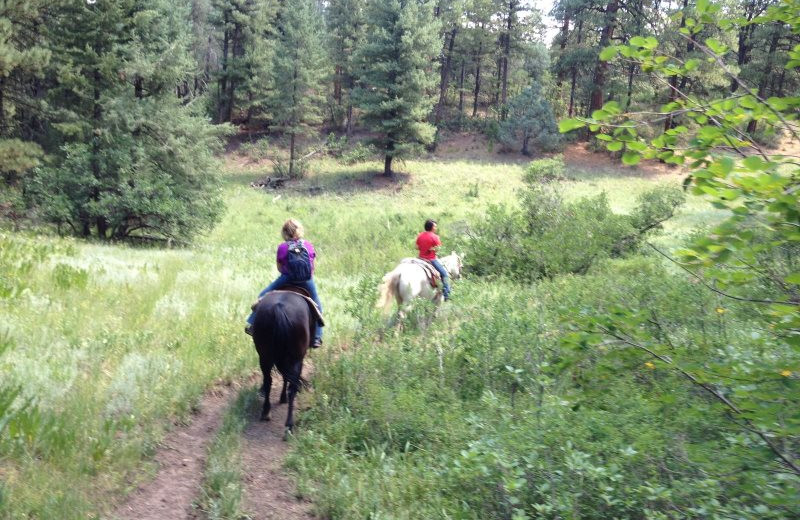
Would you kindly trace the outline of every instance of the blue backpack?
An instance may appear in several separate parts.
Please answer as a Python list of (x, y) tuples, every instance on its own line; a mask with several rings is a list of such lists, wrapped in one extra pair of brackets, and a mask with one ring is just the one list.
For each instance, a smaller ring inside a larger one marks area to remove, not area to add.
[(288, 242), (287, 273), (291, 281), (296, 282), (308, 281), (311, 278), (312, 270), (310, 255), (302, 240)]

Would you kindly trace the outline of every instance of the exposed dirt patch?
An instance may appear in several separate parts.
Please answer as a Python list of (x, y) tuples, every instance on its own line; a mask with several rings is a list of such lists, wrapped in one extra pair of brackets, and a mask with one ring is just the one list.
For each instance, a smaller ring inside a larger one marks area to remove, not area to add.
[[(243, 433), (242, 466), (243, 466), (244, 492), (243, 509), (251, 520), (294, 520), (298, 519), (309, 520), (316, 518), (312, 512), (312, 505), (309, 501), (296, 497), (294, 484), (287, 476), (282, 466), (284, 458), (289, 448), (289, 444), (283, 441), (284, 427), (288, 405), (277, 405), (282, 382), (280, 375), (274, 374), (270, 396), (272, 407), (272, 421), (264, 422), (258, 420), (262, 403), (258, 400), (258, 406), (250, 411), (249, 421)], [(295, 423), (301, 407), (303, 392), (301, 390), (295, 402)], [(312, 369), (310, 362), (306, 359), (303, 370), (304, 377), (308, 378)]]
[(431, 153), (429, 158), (443, 160), (456, 160), (486, 162), (521, 163), (528, 162), (535, 158), (526, 156), (516, 152), (505, 150), (503, 146), (498, 143), (491, 143), (485, 135), (477, 133), (455, 132), (443, 132), (435, 152)]
[(681, 168), (654, 160), (644, 160), (635, 166), (624, 166), (620, 159), (607, 152), (591, 150), (587, 143), (572, 143), (566, 147), (563, 153), (565, 165), (568, 169), (572, 167), (584, 170), (614, 170), (623, 175), (632, 176), (649, 177), (667, 175), (678, 175), (686, 172)]
[(193, 518), (194, 512), (191, 504), (198, 497), (201, 487), (208, 445), (221, 423), (224, 413), (232, 398), (238, 391), (238, 385), (220, 385), (213, 388), (202, 400), (190, 423), (169, 433), (156, 453), (155, 459), (159, 467), (156, 477), (150, 482), (142, 486), (128, 497), (126, 503), (116, 509), (111, 517), (120, 520), (172, 520)]

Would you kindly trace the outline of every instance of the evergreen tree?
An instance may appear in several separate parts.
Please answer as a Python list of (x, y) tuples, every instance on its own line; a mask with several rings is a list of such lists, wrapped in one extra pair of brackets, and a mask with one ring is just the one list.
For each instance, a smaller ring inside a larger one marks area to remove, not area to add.
[(507, 119), (500, 124), (499, 138), (505, 145), (513, 147), (519, 147), (524, 155), (531, 155), (531, 144), (542, 151), (550, 151), (556, 148), (560, 140), (557, 126), (551, 105), (543, 96), (541, 85), (537, 82), (533, 82), (529, 87), (510, 101)]
[(101, 238), (123, 238), (133, 235), (184, 240), (212, 224), (222, 209), (212, 153), (219, 148), (218, 136), (225, 127), (213, 128), (198, 112), (203, 108), (176, 95), (176, 86), (193, 74), (193, 61), (189, 55), (188, 12), (166, 0), (100, 0), (92, 4), (77, 0), (65, 4), (50, 32), (55, 75), (49, 78), (49, 102), (54, 112), (52, 141), (61, 145), (47, 150), (53, 157), (53, 162), (37, 170), (27, 186), (32, 201), (38, 205), (43, 216), (61, 227), (66, 226), (85, 237), (94, 233)]
[(353, 106), (352, 93), (355, 86), (355, 69), (354, 56), (355, 52), (364, 42), (365, 33), (364, 0), (331, 0), (328, 5), (327, 12), (327, 19), (331, 49), (331, 56), (334, 68), (333, 83), (333, 97), (335, 104), (332, 118), (335, 124), (339, 125), (343, 116), (345, 129), (348, 136), (352, 135), (353, 125)]
[(289, 177), (295, 176), (295, 148), (296, 136), (308, 133), (312, 124), (321, 123), (321, 107), (325, 101), (322, 93), (324, 74), (323, 69), (325, 56), (322, 45), (322, 20), (314, 0), (298, 0), (290, 4), (286, 4), (280, 15), (280, 34), (273, 60), (274, 91), (270, 101), (270, 106), (274, 123), (273, 128), (282, 131), (290, 137)]
[(439, 23), (432, 16), (433, 11), (429, 2), (410, 0), (375, 0), (368, 11), (367, 43), (361, 48), (358, 57), (361, 70), (359, 87), (357, 95), (365, 123), (380, 135), (373, 141), (385, 153), (384, 174), (388, 176), (392, 175), (392, 162), (394, 158), (433, 141), (435, 128), (425, 121), (435, 101), (435, 96), (431, 93), (438, 83), (434, 59), (442, 47), (437, 37)]
[(233, 119), (246, 119), (254, 109), (258, 109), (269, 94), (264, 90), (268, 85), (268, 72), (265, 67), (271, 62), (273, 30), (274, 21), (277, 4), (274, 0), (212, 0), (211, 9), (211, 24), (216, 30), (216, 43), (219, 60), (214, 72), (217, 85), (212, 105), (213, 112), (217, 122), (229, 122)]
[(50, 54), (39, 30), (47, 18), (46, 2), (39, 0), (15, 0), (0, 3), (0, 179), (10, 186), (16, 186), (19, 176), (38, 164), (41, 157), (41, 147), (33, 140), (35, 136), (35, 121), (41, 117), (42, 108), (37, 90), (43, 73), (49, 62)]

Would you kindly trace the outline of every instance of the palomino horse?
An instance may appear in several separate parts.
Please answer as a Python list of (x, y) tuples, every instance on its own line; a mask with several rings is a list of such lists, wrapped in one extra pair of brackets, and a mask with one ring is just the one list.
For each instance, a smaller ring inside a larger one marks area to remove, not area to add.
[(280, 399), (280, 404), (288, 402), (288, 407), (285, 431), (287, 436), (292, 431), (294, 424), (293, 420), (294, 400), (300, 386), (303, 361), (309, 347), (316, 325), (316, 317), (305, 298), (293, 292), (285, 291), (270, 291), (258, 303), (255, 309), (255, 317), (252, 325), (253, 339), (258, 355), (264, 381), (265, 400), (260, 419), (265, 421), (270, 419), (270, 410), (269, 393), (272, 381), (271, 373), (273, 365), (277, 368), (284, 381)]
[[(379, 290), (380, 294), (376, 307), (388, 313), (393, 298), (397, 301), (399, 308), (400, 317), (409, 307), (411, 300), (418, 297), (432, 301), (438, 305), (443, 299), (442, 291), (431, 286), (425, 269), (411, 259), (404, 259), (395, 269), (385, 275)], [(438, 260), (448, 272), (451, 279), (461, 278), (462, 258), (454, 252)]]

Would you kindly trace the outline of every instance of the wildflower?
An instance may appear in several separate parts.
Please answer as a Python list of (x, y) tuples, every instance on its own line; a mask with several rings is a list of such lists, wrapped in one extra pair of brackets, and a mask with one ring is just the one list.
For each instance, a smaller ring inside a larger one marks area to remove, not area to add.
[(718, 314), (722, 314), (726, 312), (726, 309), (719, 307), (715, 309)]
[(655, 367), (655, 365), (651, 362), (647, 362), (646, 361), (645, 366), (650, 369), (654, 369)]
[(788, 370), (784, 370), (780, 372), (781, 375), (785, 377), (789, 377), (792, 375), (792, 371)]

